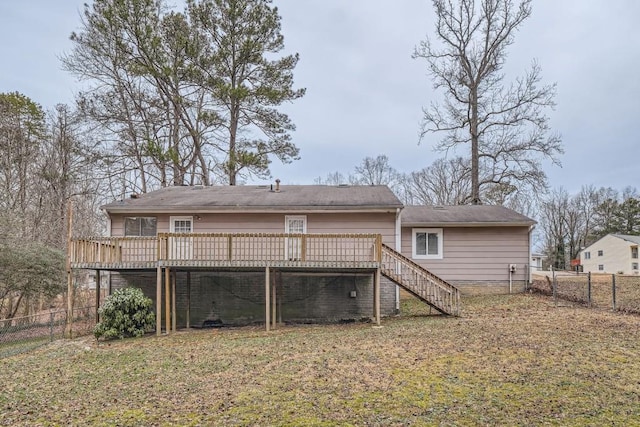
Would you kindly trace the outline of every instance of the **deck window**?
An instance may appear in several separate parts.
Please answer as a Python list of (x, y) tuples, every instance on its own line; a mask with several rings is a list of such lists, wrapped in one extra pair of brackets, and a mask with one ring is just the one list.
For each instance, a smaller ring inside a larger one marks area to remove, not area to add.
[(598, 270), (600, 271), (604, 271), (604, 266), (603, 264), (599, 264), (598, 266)]
[(633, 263), (632, 264), (632, 270), (636, 270), (636, 272), (639, 268), (638, 269), (638, 264), (639, 263), (635, 262)]
[(157, 217), (124, 217), (125, 236), (156, 236), (157, 232)]
[(442, 229), (427, 229), (419, 228), (417, 229), (412, 229), (412, 255), (414, 259), (443, 259), (443, 233)]
[(631, 258), (634, 259), (638, 259), (638, 247), (636, 246), (631, 248)]

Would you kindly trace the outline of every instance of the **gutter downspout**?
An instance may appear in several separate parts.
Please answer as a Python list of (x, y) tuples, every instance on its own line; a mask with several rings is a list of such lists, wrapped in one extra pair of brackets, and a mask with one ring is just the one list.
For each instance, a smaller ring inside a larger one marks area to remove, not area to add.
[(528, 236), (528, 251), (527, 270), (528, 274), (527, 281), (525, 288), (525, 290), (528, 288), (531, 283), (532, 278), (531, 259), (531, 254), (532, 250), (531, 248), (532, 242), (532, 238), (531, 240), (532, 233), (535, 228), (535, 224), (529, 227)]
[[(401, 254), (401, 212), (402, 208), (397, 208), (396, 214), (395, 229), (395, 250)], [(400, 288), (397, 284), (395, 288), (396, 290), (395, 300), (396, 304), (396, 314), (400, 314)]]

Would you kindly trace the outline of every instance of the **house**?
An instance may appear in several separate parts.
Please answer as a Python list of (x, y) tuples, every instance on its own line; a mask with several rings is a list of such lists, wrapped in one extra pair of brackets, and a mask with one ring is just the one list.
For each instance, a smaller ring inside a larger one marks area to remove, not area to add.
[(459, 206), (407, 206), (403, 209), (401, 217), (401, 231), (402, 253), (426, 269), (453, 284), (464, 293), (507, 293), (515, 291), (523, 291), (530, 278), (529, 262), (531, 242), (531, 234), (535, 221), (503, 206), (463, 205)]
[(532, 220), (505, 208), (486, 206), (426, 207), (404, 207), (387, 186), (281, 186), (214, 186), (170, 187), (103, 206), (108, 218), (108, 237), (75, 237), (70, 246), (71, 268), (109, 272), (112, 288), (133, 285), (140, 287), (155, 301), (157, 316), (156, 332), (174, 330), (178, 327), (265, 322), (268, 329), (282, 322), (348, 321), (373, 317), (379, 324), (381, 316), (397, 313), (399, 306), (399, 285), (443, 314), (459, 314), (459, 287), (470, 291), (487, 289), (504, 292), (526, 282)]
[(548, 258), (546, 255), (538, 253), (532, 253), (531, 255), (530, 266), (531, 271), (534, 272), (543, 270), (543, 265), (544, 261)]
[(639, 270), (638, 250), (640, 243), (640, 236), (625, 235), (617, 234), (608, 234), (584, 249), (580, 253), (580, 261), (584, 272), (619, 274), (630, 274), (639, 275)]

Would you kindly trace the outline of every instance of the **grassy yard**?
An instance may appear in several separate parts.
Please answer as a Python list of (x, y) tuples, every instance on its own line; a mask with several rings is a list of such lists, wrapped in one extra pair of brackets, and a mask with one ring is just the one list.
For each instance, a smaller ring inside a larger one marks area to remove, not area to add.
[(5, 425), (327, 425), (564, 425), (640, 425), (640, 317), (564, 305), (556, 308), (550, 298), (527, 295), (465, 298), (462, 318), (428, 316), (428, 310), (412, 300), (405, 301), (407, 316), (384, 320), (382, 329), (366, 324), (283, 327), (267, 334), (258, 328), (191, 331), (165, 336), (98, 344), (91, 338), (53, 343), (33, 352), (0, 360), (0, 424)]

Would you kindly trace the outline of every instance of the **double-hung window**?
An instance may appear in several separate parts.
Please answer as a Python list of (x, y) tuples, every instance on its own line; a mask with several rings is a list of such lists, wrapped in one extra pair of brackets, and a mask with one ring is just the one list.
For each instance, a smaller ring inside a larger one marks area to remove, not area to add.
[(157, 232), (157, 217), (124, 217), (124, 226), (125, 236), (156, 236)]
[(443, 232), (441, 228), (414, 228), (412, 231), (412, 257), (415, 259), (443, 259)]

